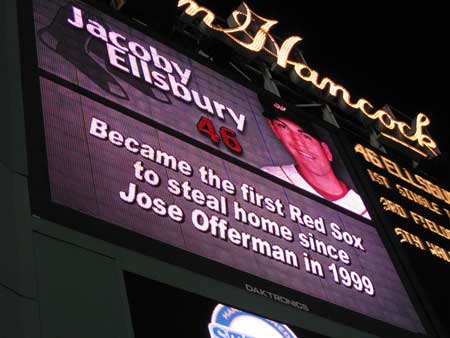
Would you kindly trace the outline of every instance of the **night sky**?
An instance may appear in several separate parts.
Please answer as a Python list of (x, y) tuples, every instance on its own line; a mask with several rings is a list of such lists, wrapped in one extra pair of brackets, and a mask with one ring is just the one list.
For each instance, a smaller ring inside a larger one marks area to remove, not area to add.
[[(273, 33), (282, 39), (294, 35), (299, 35), (304, 39), (300, 44), (303, 54), (310, 66), (346, 87), (354, 98), (365, 97), (377, 107), (388, 104), (410, 117), (414, 117), (421, 111), (431, 118), (430, 132), (438, 144), (443, 155), (440, 159), (421, 162), (421, 168), (442, 181), (447, 180), (447, 174), (450, 169), (448, 154), (450, 148), (449, 117), (446, 103), (447, 93), (446, 77), (448, 72), (446, 65), (449, 55), (446, 45), (446, 11), (441, 7), (409, 2), (407, 7), (395, 7), (391, 4), (361, 2), (359, 6), (351, 6), (343, 2), (331, 4), (317, 1), (301, 2), (248, 0), (247, 4), (259, 15), (278, 20), (279, 24), (273, 28)], [(122, 10), (127, 16), (134, 17), (147, 24), (150, 29), (159, 31), (164, 34), (170, 34), (174, 23), (178, 18), (175, 0), (154, 1), (129, 0)], [(198, 0), (199, 3), (212, 10), (220, 17), (225, 18), (242, 2), (238, 0), (217, 1), (207, 0)]]

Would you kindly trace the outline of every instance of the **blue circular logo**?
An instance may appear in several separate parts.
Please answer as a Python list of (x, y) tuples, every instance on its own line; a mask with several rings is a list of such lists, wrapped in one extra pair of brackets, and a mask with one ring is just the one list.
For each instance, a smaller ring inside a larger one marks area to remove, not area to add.
[(208, 326), (211, 338), (298, 338), (291, 330), (288, 326), (260, 316), (227, 306), (219, 304), (214, 309), (209, 326)]

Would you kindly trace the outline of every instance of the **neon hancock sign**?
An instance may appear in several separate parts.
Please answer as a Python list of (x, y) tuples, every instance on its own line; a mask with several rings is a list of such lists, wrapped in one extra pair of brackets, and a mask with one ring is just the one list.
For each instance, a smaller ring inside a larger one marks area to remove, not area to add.
[(395, 118), (393, 114), (383, 109), (377, 109), (366, 99), (360, 98), (356, 101), (352, 99), (348, 90), (327, 77), (320, 77), (319, 73), (302, 62), (289, 59), (290, 54), (295, 45), (303, 39), (298, 36), (292, 36), (288, 38), (280, 45), (270, 33), (271, 28), (279, 22), (256, 15), (244, 2), (238, 7), (227, 20), (229, 27), (225, 28), (215, 23), (215, 15), (211, 10), (200, 6), (193, 0), (179, 0), (178, 7), (184, 7), (184, 14), (190, 17), (202, 16), (200, 27), (205, 33), (213, 34), (229, 43), (245, 52), (256, 53), (276, 68), (290, 72), (290, 78), (296, 84), (309, 87), (320, 96), (331, 97), (337, 100), (338, 106), (345, 111), (357, 113), (364, 124), (372, 124), (379, 131), (381, 136), (393, 144), (410, 150), (417, 156), (424, 158), (434, 157), (440, 155), (437, 144), (425, 128), (430, 124), (430, 120), (424, 113), (419, 113), (410, 125)]

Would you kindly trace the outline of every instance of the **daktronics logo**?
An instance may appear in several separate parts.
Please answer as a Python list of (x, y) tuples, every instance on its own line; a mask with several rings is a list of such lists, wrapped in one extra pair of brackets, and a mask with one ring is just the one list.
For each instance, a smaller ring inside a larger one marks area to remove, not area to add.
[(274, 293), (264, 289), (257, 287), (251, 285), (246, 283), (245, 285), (245, 289), (249, 292), (262, 296), (283, 304), (289, 305), (300, 310), (309, 312), (310, 311), (309, 306), (305, 304), (285, 297)]
[(431, 157), (438, 156), (439, 152), (437, 144), (429, 134), (426, 128), (430, 123), (429, 119), (424, 113), (419, 113), (411, 125), (396, 119), (394, 115), (384, 109), (377, 109), (367, 100), (363, 98), (354, 100), (347, 89), (327, 77), (320, 77), (319, 73), (300, 61), (289, 59), (290, 54), (295, 45), (303, 39), (298, 36), (292, 36), (285, 40), (280, 46), (276, 40), (270, 33), (270, 29), (279, 22), (256, 15), (244, 2), (238, 9), (234, 11), (228, 19), (229, 27), (223, 28), (215, 22), (215, 14), (207, 8), (199, 6), (194, 0), (179, 0), (178, 7), (184, 8), (184, 17), (190, 20), (195, 17), (200, 18), (200, 29), (241, 50), (245, 54), (256, 53), (265, 61), (271, 64), (275, 70), (288, 71), (292, 82), (308, 89), (317, 96), (336, 104), (344, 111), (351, 113), (357, 113), (359, 118), (366, 124), (373, 124), (383, 138), (402, 148), (406, 148), (420, 157)]
[(208, 326), (211, 338), (234, 338), (238, 337), (245, 338), (301, 338), (296, 336), (289, 327), (283, 324), (234, 308), (224, 305), (218, 304), (214, 310), (211, 318), (211, 322)]

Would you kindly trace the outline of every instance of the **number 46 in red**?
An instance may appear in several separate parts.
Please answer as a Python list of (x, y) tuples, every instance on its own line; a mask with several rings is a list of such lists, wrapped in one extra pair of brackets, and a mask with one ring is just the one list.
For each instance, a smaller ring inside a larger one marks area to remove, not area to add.
[(197, 123), (197, 130), (202, 133), (208, 136), (214, 144), (219, 144), (221, 139), (227, 148), (236, 153), (241, 154), (243, 151), (242, 147), (236, 138), (236, 133), (232, 130), (225, 127), (220, 127), (219, 131), (219, 135), (217, 134), (214, 126), (211, 120), (203, 116)]

